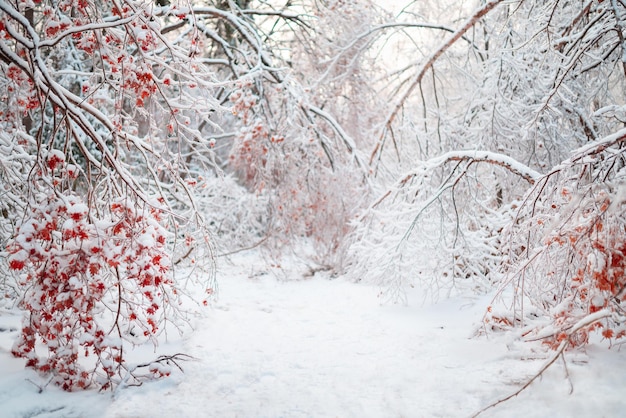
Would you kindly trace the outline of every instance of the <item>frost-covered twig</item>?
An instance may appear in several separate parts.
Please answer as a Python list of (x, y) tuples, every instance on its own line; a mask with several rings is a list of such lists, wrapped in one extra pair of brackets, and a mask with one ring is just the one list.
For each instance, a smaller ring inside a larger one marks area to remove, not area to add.
[(518, 161), (508, 156), (498, 153), (480, 150), (462, 150), (458, 151), (451, 151), (442, 155), (420, 163), (417, 168), (402, 176), (391, 189), (386, 192), (380, 197), (374, 201), (370, 208), (374, 208), (377, 206), (391, 194), (393, 190), (398, 190), (402, 188), (413, 178), (417, 176), (423, 175), (451, 161), (469, 161), (471, 163), (478, 162), (482, 162), (502, 167), (514, 174), (518, 175), (531, 184), (534, 184), (542, 175), (538, 172)]
[(426, 61), (420, 68), (418, 72), (403, 95), (398, 100), (390, 113), (386, 118), (383, 129), (370, 157), (370, 164), (372, 164), (377, 155), (381, 154), (384, 143), (384, 139), (388, 130), (391, 130), (391, 125), (402, 108), (417, 86), (421, 83), (423, 78), (432, 67), (437, 60), (472, 28), (482, 18), (503, 1), (501, 0), (490, 0), (474, 12), (471, 17), (442, 44)]

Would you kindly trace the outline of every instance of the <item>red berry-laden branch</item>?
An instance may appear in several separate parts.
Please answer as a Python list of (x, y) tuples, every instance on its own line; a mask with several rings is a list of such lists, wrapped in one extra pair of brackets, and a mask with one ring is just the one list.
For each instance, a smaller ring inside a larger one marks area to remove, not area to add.
[[(77, 194), (50, 194), (39, 193), (35, 195), (37, 203), (32, 205), (8, 247), (10, 268), (19, 274), (21, 286), (26, 289), (19, 306), (27, 312), (21, 333), (12, 350), (13, 354), (27, 359), (27, 366), (52, 377), (52, 381), (67, 390), (94, 386), (105, 389), (118, 382), (125, 373), (125, 346), (156, 339), (164, 323), (164, 310), (178, 298), (169, 272), (170, 262), (166, 246), (167, 233), (160, 222), (160, 210), (140, 206), (122, 199), (111, 204), (106, 213), (95, 214)], [(67, 172), (62, 152), (50, 152), (47, 160), (49, 169), (59, 172)]]

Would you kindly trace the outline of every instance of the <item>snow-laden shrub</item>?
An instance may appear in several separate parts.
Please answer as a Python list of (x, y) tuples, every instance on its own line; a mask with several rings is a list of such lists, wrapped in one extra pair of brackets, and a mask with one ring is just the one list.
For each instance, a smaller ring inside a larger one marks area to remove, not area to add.
[[(26, 312), (21, 333), (12, 350), (13, 354), (27, 359), (26, 365), (45, 375), (52, 374), (52, 382), (68, 390), (93, 386), (105, 388), (124, 379), (126, 347), (151, 340), (155, 342), (167, 318), (175, 318), (171, 311), (177, 309), (178, 301), (177, 290), (169, 270), (171, 263), (167, 249), (168, 234), (161, 224), (161, 211), (153, 207), (142, 207), (127, 199), (115, 201), (104, 211), (91, 210), (78, 195), (63, 193), (47, 194), (43, 188), (33, 195), (30, 207), (18, 226), (14, 237), (7, 246), (9, 267), (19, 276), (18, 283), (22, 290), (19, 305)], [(51, 153), (47, 163), (64, 171), (60, 153)], [(82, 358), (92, 358), (89, 366)]]
[[(240, 82), (231, 95), (231, 111), (239, 120), (241, 126), (234, 139), (229, 156), (229, 167), (252, 194), (262, 209), (265, 228), (266, 246), (278, 259), (286, 254), (293, 254), (329, 269), (338, 269), (342, 261), (344, 240), (349, 230), (349, 221), (363, 201), (363, 196), (366, 168), (352, 140), (329, 114), (307, 102), (307, 95), (290, 80), (285, 80), (283, 85), (261, 87), (259, 79)], [(272, 120), (267, 114), (272, 107)]]
[(503, 314), (487, 313), (485, 320), (490, 327), (521, 325), (526, 327), (525, 338), (541, 340), (555, 349), (563, 343), (572, 346), (588, 344), (590, 331), (597, 331), (606, 339), (613, 341), (626, 336), (626, 313), (623, 306), (626, 301), (626, 176), (623, 148), (626, 132), (622, 130), (579, 149), (570, 158), (541, 179), (528, 193), (515, 218), (505, 233), (505, 262), (503, 266), (504, 279), (500, 293), (513, 295), (512, 309)]
[(514, 190), (513, 183), (523, 177), (522, 184), (533, 181), (539, 174), (503, 155), (481, 151), (458, 151), (419, 163), (417, 168), (403, 176), (365, 211), (355, 224), (354, 243), (350, 249), (350, 260), (355, 266), (353, 278), (381, 285), (384, 298), (394, 301), (404, 301), (406, 287), (418, 284), (431, 291), (434, 297), (459, 292), (486, 292), (494, 287), (501, 260), (501, 230), (513, 217), (515, 203), (506, 203), (506, 199), (514, 201), (511, 192), (503, 192), (503, 188)]

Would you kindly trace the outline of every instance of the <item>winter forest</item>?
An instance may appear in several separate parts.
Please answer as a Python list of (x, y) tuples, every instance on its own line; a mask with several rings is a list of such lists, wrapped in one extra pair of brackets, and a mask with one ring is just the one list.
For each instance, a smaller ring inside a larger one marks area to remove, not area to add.
[[(533, 403), (542, 383), (562, 391), (544, 400), (568, 416), (618, 416), (626, 407), (626, 359), (620, 349), (626, 338), (626, 6), (624, 0), (378, 0), (0, 0), (0, 405), (11, 417), (105, 417), (174, 416), (269, 417), (362, 416), (556, 416)], [(439, 349), (458, 367), (440, 363), (447, 391), (418, 389), (427, 379), (436, 386)], [(596, 399), (605, 409), (582, 410), (567, 403), (580, 396)], [(414, 355), (433, 365), (432, 376), (411, 369)], [(186, 386), (208, 388), (200, 411)], [(424, 336), (445, 348), (421, 347)], [(534, 404), (533, 414), (518, 408)]]

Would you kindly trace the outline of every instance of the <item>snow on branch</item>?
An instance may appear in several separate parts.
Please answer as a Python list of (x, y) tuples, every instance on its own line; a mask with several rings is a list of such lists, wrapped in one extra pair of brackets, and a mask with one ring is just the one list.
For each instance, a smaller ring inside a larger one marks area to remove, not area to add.
[[(360, 34), (356, 35), (348, 44), (342, 47), (340, 51), (332, 60), (325, 71), (316, 83), (318, 85), (325, 81), (332, 71), (338, 64), (346, 53), (354, 48), (365, 39), (369, 38), (378, 33), (385, 31), (387, 29), (400, 28), (402, 29), (413, 28), (439, 30), (452, 33), (456, 33), (454, 29), (443, 25), (420, 22), (391, 22), (378, 25), (368, 29)], [(462, 34), (459, 37), (467, 42), (475, 49), (479, 49), (471, 39)], [(363, 50), (370, 45), (370, 42), (366, 42), (364, 47), (360, 48)]]
[(585, 157), (589, 157), (603, 152), (609, 148), (618, 144), (626, 142), (626, 128), (623, 129), (596, 141), (591, 142), (573, 151), (571, 157), (555, 167), (551, 170), (550, 175), (576, 163), (585, 162)]
[(385, 121), (384, 126), (377, 143), (370, 157), (370, 163), (371, 165), (375, 158), (382, 150), (387, 131), (391, 129), (391, 125), (395, 119), (398, 113), (415, 89), (421, 82), (423, 78), (428, 71), (440, 57), (460, 39), (463, 37), (466, 32), (470, 29), (483, 17), (496, 7), (503, 0), (491, 0), (475, 11), (471, 17), (465, 22), (461, 28), (456, 31), (426, 60), (405, 92), (400, 98)]
[(452, 151), (435, 158), (428, 161), (429, 165), (436, 166), (440, 166), (451, 161), (460, 161), (483, 162), (500, 166), (521, 177), (532, 184), (543, 175), (540, 173), (512, 158), (506, 155), (488, 151), (466, 150), (468, 151)]
[[(538, 172), (509, 156), (489, 151), (469, 150), (462, 150), (458, 151), (452, 151), (426, 161), (422, 162), (416, 169), (405, 175), (396, 184), (393, 189), (400, 189), (413, 178), (453, 161), (461, 162), (467, 160), (471, 164), (475, 162), (483, 162), (502, 167), (514, 174), (518, 175), (531, 184), (533, 184), (543, 175)], [(376, 207), (387, 197), (393, 192), (389, 189), (381, 198), (377, 199), (371, 207)]]
[(315, 106), (311, 105), (307, 107), (311, 112), (319, 116), (328, 122), (332, 127), (335, 132), (339, 135), (343, 142), (348, 152), (353, 155), (356, 163), (362, 169), (365, 174), (367, 174), (367, 167), (358, 154), (356, 154), (357, 148), (353, 138), (350, 137), (341, 126), (334, 118), (334, 117), (323, 110)]

